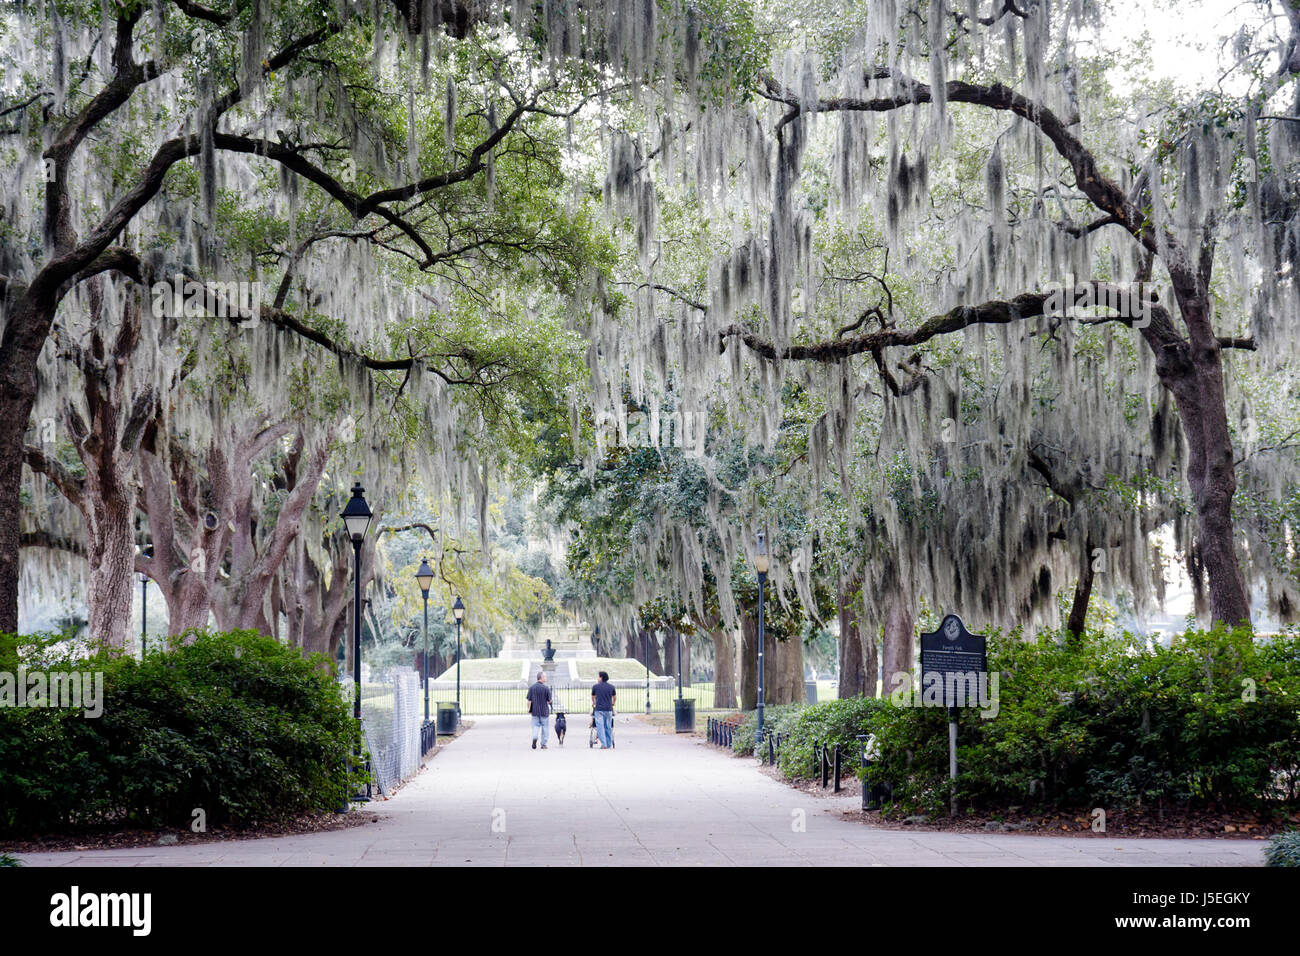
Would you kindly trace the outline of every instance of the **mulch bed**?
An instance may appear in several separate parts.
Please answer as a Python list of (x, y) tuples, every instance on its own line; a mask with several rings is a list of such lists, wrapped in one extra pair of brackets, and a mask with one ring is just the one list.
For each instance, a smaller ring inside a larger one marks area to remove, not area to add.
[(326, 813), (306, 814), (283, 822), (247, 827), (211, 827), (207, 832), (195, 833), (188, 829), (172, 830), (116, 829), (112, 828), (90, 829), (70, 834), (53, 834), (21, 840), (0, 840), (0, 852), (21, 853), (151, 847), (232, 841), (323, 832), (346, 829), (379, 821), (379, 816), (362, 808), (345, 813)]
[(841, 817), (881, 829), (939, 831), (968, 833), (1017, 832), (1032, 835), (1067, 835), (1092, 838), (1116, 837), (1253, 839), (1262, 840), (1300, 824), (1300, 812), (1277, 820), (1265, 821), (1247, 812), (1196, 811), (1145, 809), (1107, 811), (1104, 833), (1092, 831), (1092, 814), (1090, 809), (1032, 814), (1009, 811), (998, 815), (982, 814), (952, 818), (943, 815), (931, 817), (917, 816), (886, 818), (878, 811), (846, 810)]
[(1012, 807), (1001, 813), (984, 812), (951, 818), (946, 815), (897, 815), (885, 818), (880, 811), (860, 810), (861, 782), (855, 775), (842, 777), (840, 793), (835, 794), (831, 786), (821, 789), (818, 780), (788, 780), (775, 768), (762, 764), (760, 772), (810, 797), (851, 799), (855, 807), (840, 811), (841, 818), (881, 829), (973, 833), (1022, 833), (1032, 835), (1067, 835), (1095, 838), (1115, 837), (1263, 839), (1300, 825), (1300, 812), (1267, 820), (1247, 811), (1234, 812), (1151, 808), (1106, 811), (1105, 832), (1092, 831), (1092, 808), (1042, 813), (1028, 813)]

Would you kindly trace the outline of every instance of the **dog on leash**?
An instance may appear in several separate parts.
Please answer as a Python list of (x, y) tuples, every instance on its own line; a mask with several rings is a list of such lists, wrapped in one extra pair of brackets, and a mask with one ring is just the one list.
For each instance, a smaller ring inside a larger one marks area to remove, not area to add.
[(555, 731), (559, 745), (563, 746), (567, 725), (566, 714), (562, 711), (557, 711), (555, 721)]

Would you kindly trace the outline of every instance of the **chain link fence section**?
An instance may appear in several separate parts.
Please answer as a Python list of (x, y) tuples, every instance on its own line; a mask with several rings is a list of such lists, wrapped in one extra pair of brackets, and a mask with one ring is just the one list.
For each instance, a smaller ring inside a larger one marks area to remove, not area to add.
[[(410, 669), (394, 668), (386, 671), (364, 673), (361, 688), (361, 719), (366, 748), (370, 755), (370, 769), (373, 783), (385, 798), (420, 770), (420, 735), (423, 715), (419, 676)], [(350, 697), (354, 686), (348, 678), (346, 685)]]

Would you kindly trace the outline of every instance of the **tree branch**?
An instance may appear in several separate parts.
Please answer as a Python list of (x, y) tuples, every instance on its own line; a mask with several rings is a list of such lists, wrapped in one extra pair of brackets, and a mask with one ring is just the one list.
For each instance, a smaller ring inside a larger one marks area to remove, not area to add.
[(35, 472), (42, 474), (51, 481), (63, 496), (74, 506), (81, 507), (84, 483), (82, 479), (76, 477), (69, 469), (56, 459), (47, 455), (39, 448), (25, 444), (23, 451), (25, 463)]

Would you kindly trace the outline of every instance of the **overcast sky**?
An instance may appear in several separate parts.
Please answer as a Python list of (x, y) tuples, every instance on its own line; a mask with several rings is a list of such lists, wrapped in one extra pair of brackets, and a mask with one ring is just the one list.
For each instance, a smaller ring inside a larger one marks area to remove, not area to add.
[(1128, 0), (1112, 14), (1110, 44), (1115, 44), (1117, 22), (1124, 24), (1124, 34), (1137, 35), (1146, 29), (1153, 40), (1150, 59), (1140, 67), (1153, 75), (1172, 78), (1190, 87), (1214, 86), (1222, 71), (1232, 64), (1231, 49), (1221, 49), (1221, 37), (1235, 33), (1244, 23), (1259, 24), (1265, 20), (1263, 4), (1256, 0)]

